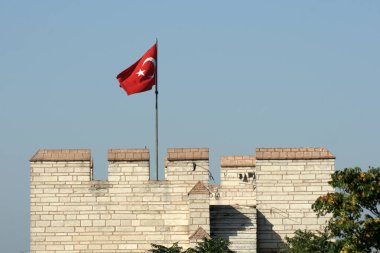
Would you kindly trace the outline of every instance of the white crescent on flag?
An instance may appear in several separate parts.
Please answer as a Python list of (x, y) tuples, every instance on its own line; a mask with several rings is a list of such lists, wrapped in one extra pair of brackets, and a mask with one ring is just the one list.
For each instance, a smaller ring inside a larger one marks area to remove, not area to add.
[(153, 57), (149, 57), (145, 59), (142, 65), (142, 66), (147, 62), (149, 61), (153, 63), (154, 65), (154, 71), (153, 75), (147, 77), (152, 78), (154, 78), (155, 74), (156, 65), (156, 61)]

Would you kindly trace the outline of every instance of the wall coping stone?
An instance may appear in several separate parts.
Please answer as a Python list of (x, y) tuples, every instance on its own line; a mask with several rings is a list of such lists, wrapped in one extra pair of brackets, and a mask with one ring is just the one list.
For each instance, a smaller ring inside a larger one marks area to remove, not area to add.
[(200, 181), (198, 181), (198, 183), (189, 191), (188, 195), (196, 194), (203, 195), (209, 195), (210, 193), (210, 192), (206, 186)]
[(167, 160), (170, 161), (174, 161), (193, 160), (208, 160), (209, 158), (209, 149), (207, 148), (170, 148), (168, 149)]
[(36, 153), (30, 160), (30, 162), (45, 161), (91, 161), (91, 153), (90, 149), (39, 149)]
[(221, 167), (255, 167), (256, 165), (256, 157), (254, 156), (223, 156), (221, 157), (221, 161), (220, 163)]
[(199, 228), (188, 238), (191, 240), (197, 240), (205, 238), (210, 239), (211, 239), (210, 235), (201, 227), (197, 227)]
[(335, 159), (335, 157), (330, 151), (325, 148), (256, 148), (256, 159), (259, 160), (302, 160), (323, 159)]
[[(256, 156), (225, 156), (221, 157), (221, 167), (251, 167), (256, 165), (256, 160), (296, 160), (319, 159), (335, 159), (335, 157), (330, 151), (325, 148), (256, 148)], [(36, 153), (30, 160), (31, 162), (44, 161), (91, 161), (91, 153), (90, 149), (39, 149)], [(194, 160), (209, 160), (209, 152), (208, 148), (168, 148), (167, 161)], [(150, 157), (148, 149), (110, 149), (108, 152), (108, 161), (149, 161)]]
[(109, 149), (108, 152), (108, 161), (148, 161), (150, 160), (149, 149)]

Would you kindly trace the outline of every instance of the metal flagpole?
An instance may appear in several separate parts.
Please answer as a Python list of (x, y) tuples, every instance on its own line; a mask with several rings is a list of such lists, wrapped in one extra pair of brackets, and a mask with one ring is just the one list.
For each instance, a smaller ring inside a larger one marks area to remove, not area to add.
[(156, 100), (155, 107), (156, 111), (155, 112), (155, 155), (156, 161), (155, 159), (156, 171), (156, 179), (158, 182), (158, 66), (158, 41), (156, 37), (156, 49), (157, 54), (156, 61), (155, 80), (155, 96)]

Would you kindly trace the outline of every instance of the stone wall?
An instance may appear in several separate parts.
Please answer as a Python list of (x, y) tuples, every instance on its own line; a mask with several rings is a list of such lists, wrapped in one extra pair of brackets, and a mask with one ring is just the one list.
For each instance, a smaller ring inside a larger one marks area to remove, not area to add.
[(89, 150), (40, 150), (31, 160), (31, 178), (30, 189), (31, 211), (31, 252), (79, 252), (83, 253), (118, 252), (145, 252), (151, 247), (149, 243), (154, 243), (168, 245), (178, 241), (181, 246), (188, 247), (190, 242), (189, 238), (203, 224), (204, 230), (209, 232), (209, 197), (198, 190), (189, 198), (189, 193), (196, 184), (201, 185), (208, 182), (208, 149), (170, 149), (166, 171), (168, 180), (160, 181), (149, 181), (149, 152), (145, 149), (141, 150), (110, 150), (108, 156), (109, 164), (108, 181), (91, 181), (92, 175), (92, 164)]
[(334, 171), (334, 161), (335, 157), (327, 150), (322, 148), (259, 148), (256, 149), (257, 191), (258, 227), (258, 251), (263, 253), (270, 252), (276, 252), (281, 245), (281, 241), (287, 236), (292, 236), (295, 230), (300, 229), (321, 230), (325, 224), (328, 218), (317, 218), (311, 207), (312, 203), (321, 195), (325, 194), (333, 190), (328, 184), (331, 175)]
[(230, 247), (238, 253), (258, 252), (262, 253), (277, 252), (285, 236), (291, 236), (296, 229), (320, 230), (326, 222), (326, 218), (317, 218), (311, 209), (311, 205), (317, 197), (332, 190), (327, 182), (334, 170), (334, 156), (325, 149), (316, 148), (280, 149), (261, 148), (256, 150), (256, 156), (227, 156), (221, 158), (221, 184), (212, 186), (208, 185), (209, 177), (209, 153), (207, 148), (185, 149), (168, 149), (165, 166), (166, 181), (151, 181), (149, 175), (149, 153), (148, 149), (108, 150), (108, 180), (93, 180), (93, 168), (90, 150), (39, 150), (30, 161), (30, 208), (31, 212), (30, 235), (30, 253), (52, 252), (97, 253), (117, 253), (121, 252), (142, 253), (151, 248), (150, 243), (170, 245), (176, 242), (186, 248), (194, 245), (205, 237), (218, 236), (228, 239), (234, 244)]

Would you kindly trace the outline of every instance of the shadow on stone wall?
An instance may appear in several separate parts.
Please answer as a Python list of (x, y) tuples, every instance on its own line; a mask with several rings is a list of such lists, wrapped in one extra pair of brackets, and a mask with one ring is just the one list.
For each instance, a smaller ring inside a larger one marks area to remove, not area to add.
[(283, 244), (284, 243), (279, 235), (273, 230), (273, 226), (264, 215), (263, 213), (258, 210), (257, 211), (257, 249), (259, 253), (278, 253)]
[(247, 208), (235, 206), (225, 205), (217, 205), (213, 206), (210, 206), (210, 224), (211, 238), (220, 237), (226, 239), (228, 239), (231, 243), (230, 249), (237, 252), (241, 253), (256, 252), (256, 209), (252, 207), (253, 208)]

